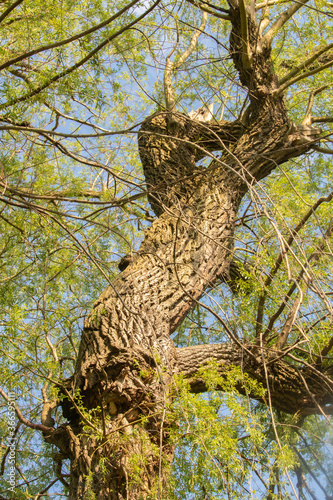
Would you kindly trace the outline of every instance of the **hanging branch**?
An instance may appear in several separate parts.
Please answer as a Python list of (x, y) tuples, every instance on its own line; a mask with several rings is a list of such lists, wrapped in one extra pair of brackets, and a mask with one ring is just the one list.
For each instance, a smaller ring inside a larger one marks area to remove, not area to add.
[[(331, 219), (329, 226), (320, 242), (317, 246), (315, 250), (309, 257), (306, 262), (302, 267), (296, 279), (292, 280), (294, 281), (292, 285), (284, 297), (281, 304), (276, 312), (272, 315), (270, 319), (267, 327), (262, 337), (263, 340), (267, 339), (268, 334), (271, 332), (275, 322), (282, 313), (287, 305), (292, 295), (296, 288), (300, 289), (299, 288), (298, 283), (300, 283), (303, 278), (307, 285), (311, 279), (307, 270), (310, 266), (310, 262), (317, 262), (323, 254), (323, 251), (327, 243), (327, 239), (332, 236), (333, 230), (333, 219)], [(286, 324), (290, 325), (289, 324), (288, 319)], [(305, 273), (305, 280), (303, 277)], [(286, 325), (286, 329), (289, 327)]]
[(315, 212), (319, 206), (323, 203), (329, 203), (333, 198), (333, 190), (328, 196), (319, 198), (317, 201), (308, 211), (294, 229), (291, 229), (291, 234), (288, 239), (285, 246), (286, 250), (280, 252), (276, 260), (273, 268), (269, 274), (264, 284), (265, 291), (259, 299), (258, 309), (256, 323), (256, 332), (258, 336), (260, 332), (262, 327), (263, 322), (264, 308), (267, 295), (267, 290), (281, 266), (285, 252), (289, 251), (290, 248), (295, 239), (296, 236), (299, 232), (304, 226), (308, 220)]

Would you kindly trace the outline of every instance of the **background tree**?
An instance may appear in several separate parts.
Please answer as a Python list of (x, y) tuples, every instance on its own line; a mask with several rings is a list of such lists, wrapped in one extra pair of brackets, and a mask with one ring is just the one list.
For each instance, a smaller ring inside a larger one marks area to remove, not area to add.
[[(333, 379), (332, 350), (332, 229), (331, 111), (333, 50), (331, 2), (320, 0), (249, 2), (233, 0), (216, 5), (205, 1), (139, 2), (61, 1), (1, 1), (0, 27), (3, 41), (0, 55), (1, 85), (1, 277), (2, 443), (0, 499), (53, 497), (92, 499), (331, 498)], [(16, 447), (16, 484), (13, 492), (7, 476), (11, 465), (8, 439), (13, 437)], [(8, 425), (8, 407), (14, 397), (18, 424), (10, 435)]]

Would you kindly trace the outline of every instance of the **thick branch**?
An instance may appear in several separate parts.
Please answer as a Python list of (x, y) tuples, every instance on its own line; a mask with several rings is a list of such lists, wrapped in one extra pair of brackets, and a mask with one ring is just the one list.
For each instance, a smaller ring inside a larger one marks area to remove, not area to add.
[[(317, 404), (325, 410), (324, 406), (333, 403), (333, 381), (324, 383), (306, 366), (298, 369), (282, 359), (276, 358), (267, 351), (265, 355), (269, 382), (269, 388), (273, 407), (288, 413), (297, 413), (301, 414), (320, 413), (317, 406), (313, 400), (313, 396)], [(206, 392), (207, 387), (199, 371), (213, 361), (217, 362), (217, 368), (219, 375), (223, 377), (233, 366), (241, 366), (244, 373), (261, 383), (263, 387), (267, 388), (265, 371), (261, 354), (257, 357), (249, 355), (247, 351), (251, 351), (253, 346), (246, 346), (246, 351), (230, 344), (215, 344), (211, 345), (200, 345), (176, 349), (178, 373), (182, 374), (190, 382), (190, 390), (195, 393)], [(246, 393), (246, 387), (239, 386), (238, 390), (242, 393)], [(309, 392), (305, 386), (304, 379), (309, 389)], [(218, 385), (217, 390), (222, 389)], [(256, 395), (251, 395), (256, 399)]]
[(312, 117), (312, 123), (333, 123), (333, 116), (328, 116), (326, 117), (322, 116), (320, 117)]
[(245, 4), (245, 0), (239, 0), (240, 17), (241, 23), (241, 34), (243, 49), (242, 54), (243, 68), (247, 71), (251, 69), (251, 59), (250, 50), (249, 35), (248, 28), (247, 13)]
[(333, 152), (333, 149), (321, 147), (319, 146), (313, 146), (312, 150), (313, 148), (316, 151), (326, 154), (331, 154), (332, 156)]

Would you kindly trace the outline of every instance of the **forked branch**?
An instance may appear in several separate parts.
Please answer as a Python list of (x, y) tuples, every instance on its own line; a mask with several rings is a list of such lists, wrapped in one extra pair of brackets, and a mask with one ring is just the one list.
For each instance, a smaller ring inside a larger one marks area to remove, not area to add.
[(263, 39), (263, 44), (270, 45), (274, 37), (281, 28), (299, 9), (310, 0), (300, 0), (295, 2), (292, 6), (283, 13), (267, 32)]
[(329, 87), (329, 85), (325, 85), (311, 92), (309, 98), (306, 112), (304, 118), (302, 122), (302, 125), (311, 125), (313, 122), (311, 115), (312, 110), (315, 96), (325, 90)]
[(172, 81), (173, 75), (175, 70), (179, 69), (193, 52), (196, 48), (199, 37), (204, 30), (205, 29), (208, 15), (207, 12), (203, 12), (202, 19), (200, 27), (196, 29), (193, 35), (190, 43), (188, 47), (184, 52), (179, 58), (178, 61), (172, 62), (171, 57), (175, 50), (177, 46), (178, 42), (172, 50), (166, 59), (166, 64), (164, 74), (164, 88), (166, 104), (166, 109), (172, 112), (176, 111), (175, 110), (175, 102), (172, 85)]
[[(29, 420), (24, 417), (20, 409), (17, 404), (13, 403), (14, 408), (17, 416), (20, 422), (21, 422), (28, 427), (32, 429), (44, 431), (43, 432), (49, 433), (54, 431), (53, 427), (49, 427), (42, 424), (37, 424), (33, 423)], [(7, 394), (0, 388), (0, 394), (9, 404), (10, 400)]]

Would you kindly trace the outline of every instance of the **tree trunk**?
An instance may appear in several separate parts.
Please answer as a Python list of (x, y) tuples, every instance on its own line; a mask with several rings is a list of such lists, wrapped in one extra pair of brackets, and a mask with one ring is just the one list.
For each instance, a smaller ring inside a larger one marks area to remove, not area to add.
[[(272, 70), (269, 47), (256, 48), (254, 70), (244, 68), (241, 45), (239, 8), (231, 2), (232, 31), (231, 38), (231, 53), (243, 84), (251, 88), (250, 104), (242, 120), (232, 122), (217, 122), (199, 123), (180, 113), (162, 112), (148, 117), (142, 126), (139, 136), (139, 147), (152, 207), (158, 217), (147, 232), (139, 251), (120, 275), (102, 294), (85, 324), (75, 374), (62, 390), (67, 396), (62, 402), (64, 415), (69, 421), (46, 439), (60, 447), (62, 456), (71, 459), (70, 499), (134, 500), (164, 498), (169, 466), (173, 456), (173, 446), (169, 438), (169, 429), (174, 425), (170, 404), (175, 393), (172, 376), (179, 371), (191, 379), (191, 389), (195, 392), (205, 390), (204, 383), (192, 375), (210, 359), (219, 359), (222, 373), (226, 366), (241, 365), (244, 371), (267, 387), (268, 377), (276, 389), (271, 395), (272, 404), (285, 411), (306, 410), (316, 407), (303, 383), (304, 376), (314, 393), (320, 391), (320, 404), (328, 404), (330, 388), (319, 387), (308, 374), (291, 367), (284, 361), (273, 360), (268, 371), (264, 367), (259, 346), (242, 346), (236, 337), (232, 345), (202, 346), (180, 350), (175, 348), (170, 336), (181, 323), (206, 290), (219, 280), (229, 278), (229, 268), (233, 253), (233, 238), (235, 221), (240, 203), (249, 186), (268, 175), (278, 165), (307, 151), (310, 147), (288, 118), (282, 95), (276, 95), (277, 80)], [(211, 151), (221, 151), (221, 158), (213, 160), (207, 169), (196, 164)], [(250, 41), (257, 44), (258, 30), (253, 13), (248, 12)]]

